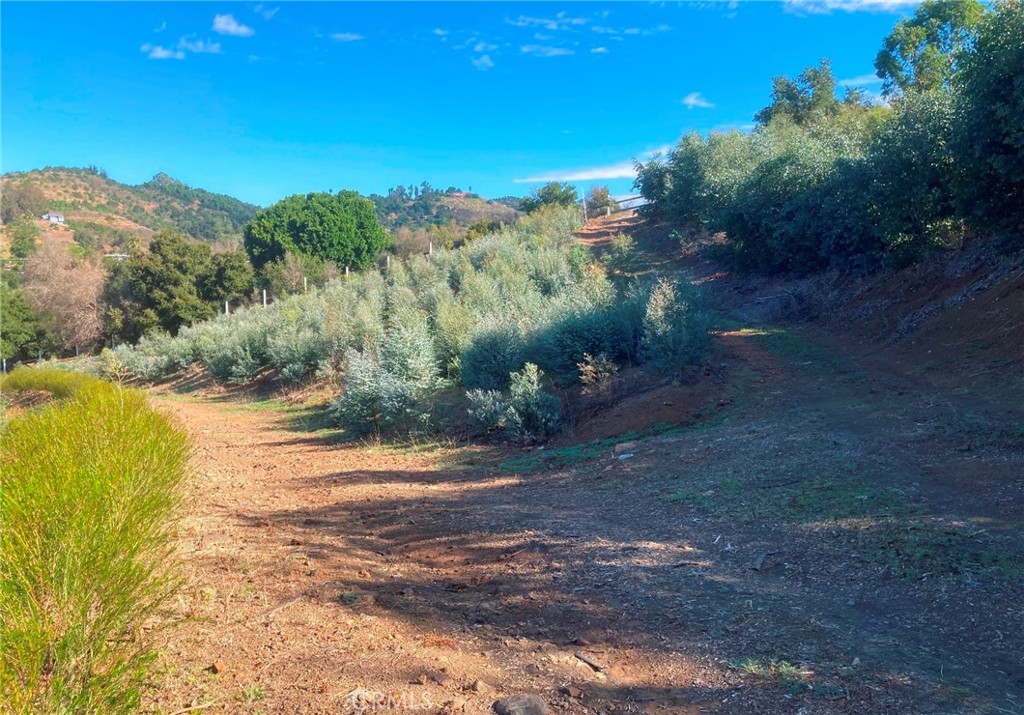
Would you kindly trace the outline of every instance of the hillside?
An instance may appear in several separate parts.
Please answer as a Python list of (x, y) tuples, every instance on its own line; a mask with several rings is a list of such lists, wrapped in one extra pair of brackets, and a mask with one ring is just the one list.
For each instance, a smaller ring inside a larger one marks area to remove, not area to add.
[(190, 187), (162, 173), (140, 185), (126, 185), (110, 179), (101, 170), (76, 168), (50, 167), (45, 169), (5, 174), (0, 180), (4, 195), (13, 190), (38, 189), (45, 199), (46, 209), (63, 213), (78, 242), (90, 247), (124, 245), (136, 236), (145, 242), (160, 229), (174, 228), (200, 240), (233, 243), (238, 241), (244, 224), (254, 215), (258, 207), (228, 196)]
[(511, 222), (518, 214), (516, 209), (501, 201), (488, 200), (470, 192), (465, 192), (453, 187), (443, 191), (432, 188), (426, 181), (419, 186), (398, 186), (390, 189), (385, 196), (374, 194), (369, 197), (376, 205), (382, 224), (391, 231), (404, 227), (413, 229), (447, 225), (453, 222), (466, 227), (483, 222)]

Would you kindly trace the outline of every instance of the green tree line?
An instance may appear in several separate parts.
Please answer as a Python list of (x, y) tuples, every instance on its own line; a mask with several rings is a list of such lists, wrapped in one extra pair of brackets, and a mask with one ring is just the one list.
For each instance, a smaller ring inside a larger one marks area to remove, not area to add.
[(651, 204), (645, 209), (649, 216), (705, 232), (725, 232), (725, 253), (741, 268), (766, 273), (807, 273), (831, 268), (857, 272), (910, 264), (937, 250), (959, 246), (971, 237), (1000, 234), (1019, 246), (1024, 219), (1024, 9), (1020, 0), (1002, 0), (986, 7), (973, 0), (932, 0), (919, 6), (913, 16), (901, 21), (885, 39), (875, 61), (886, 102), (874, 102), (855, 89), (839, 99), (836, 80), (827, 59), (795, 78), (779, 77), (773, 81), (771, 103), (756, 115), (754, 131), (685, 135), (666, 156), (637, 164), (637, 189)]

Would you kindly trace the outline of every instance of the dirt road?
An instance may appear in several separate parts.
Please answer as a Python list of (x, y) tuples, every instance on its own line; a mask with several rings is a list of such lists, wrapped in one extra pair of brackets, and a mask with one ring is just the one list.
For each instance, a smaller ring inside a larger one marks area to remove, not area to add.
[[(698, 384), (665, 388), (659, 408), (679, 406), (678, 427), (658, 429), (616, 451), (617, 440), (572, 445), (568, 440), (537, 450), (478, 448), (418, 450), (332, 443), (329, 434), (294, 431), (288, 413), (193, 397), (157, 398), (191, 430), (198, 450), (181, 547), (189, 579), (173, 609), (178, 626), (161, 633), (166, 686), (152, 700), (161, 711), (272, 713), (410, 712), (483, 713), (502, 695), (536, 692), (555, 713), (1024, 713), (1024, 423), (1018, 407), (948, 390), (873, 355), (862, 355), (823, 333), (743, 323), (734, 311)], [(614, 409), (621, 423), (636, 406), (627, 402)]]

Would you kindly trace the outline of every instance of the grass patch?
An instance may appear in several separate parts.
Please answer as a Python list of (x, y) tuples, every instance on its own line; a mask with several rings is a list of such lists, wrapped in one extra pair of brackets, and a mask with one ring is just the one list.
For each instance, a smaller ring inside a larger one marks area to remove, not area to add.
[(960, 578), (979, 581), (989, 579), (1024, 580), (1024, 556), (1004, 549), (986, 539), (983, 531), (969, 531), (923, 520), (912, 520), (900, 523), (884, 522), (870, 525), (858, 531), (856, 548), (859, 557), (909, 581), (922, 581)]
[(743, 480), (733, 477), (702, 481), (664, 495), (664, 501), (698, 508), (721, 518), (728, 518), (746, 522), (761, 520), (797, 522), (828, 521), (870, 516), (892, 516), (909, 514), (913, 508), (898, 493), (869, 486), (863, 477), (852, 470), (834, 470), (827, 474), (810, 474), (798, 477), (778, 476), (770, 480)]
[(774, 683), (779, 685), (792, 695), (796, 695), (806, 691), (808, 672), (795, 665), (784, 660), (746, 658), (729, 664), (733, 669), (762, 681)]
[(614, 437), (555, 448), (533, 451), (529, 454), (504, 460), (498, 467), (503, 471), (515, 474), (531, 473), (544, 469), (562, 469), (571, 468), (585, 462), (612, 454), (615, 445), (625, 442), (641, 440), (649, 437), (679, 432), (685, 429), (666, 423), (660, 423), (641, 431), (633, 431)]
[(20, 368), (0, 383), (3, 391), (46, 390), (59, 399), (12, 417), (0, 433), (0, 517), (4, 526), (0, 534), (0, 694), (8, 713), (126, 713), (136, 711), (155, 656), (141, 629), (178, 585), (173, 566), (173, 521), (187, 458), (187, 437), (163, 415), (150, 409), (143, 393), (119, 388), (91, 377), (59, 371)]

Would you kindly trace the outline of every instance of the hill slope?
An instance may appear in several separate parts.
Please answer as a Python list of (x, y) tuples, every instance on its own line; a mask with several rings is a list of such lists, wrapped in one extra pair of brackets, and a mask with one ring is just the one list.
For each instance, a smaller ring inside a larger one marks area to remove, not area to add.
[(228, 196), (190, 187), (162, 173), (145, 183), (135, 186), (118, 183), (96, 169), (49, 167), (45, 169), (5, 174), (0, 180), (4, 192), (32, 187), (41, 191), (46, 201), (47, 209), (62, 212), (80, 242), (96, 245), (122, 245), (134, 236), (146, 241), (154, 232), (167, 228), (175, 228), (199, 240), (237, 242), (244, 225), (255, 213), (258, 207)]
[(374, 193), (369, 197), (375, 204), (382, 224), (389, 230), (393, 231), (401, 227), (414, 228), (424, 228), (455, 223), (467, 227), (477, 223), (494, 221), (512, 222), (518, 214), (517, 210), (504, 202), (485, 199), (475, 194), (461, 191), (453, 187), (443, 191), (434, 189), (425, 182), (419, 187), (408, 187), (400, 186), (390, 189), (385, 197)]

